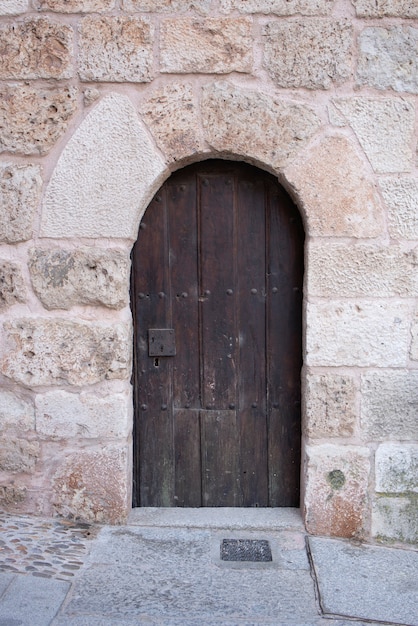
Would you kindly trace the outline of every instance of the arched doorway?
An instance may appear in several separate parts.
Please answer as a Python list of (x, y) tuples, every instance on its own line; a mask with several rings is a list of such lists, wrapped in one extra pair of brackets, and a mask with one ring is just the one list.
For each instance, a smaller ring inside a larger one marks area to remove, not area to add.
[(300, 373), (302, 361), (302, 298), (304, 233), (300, 215), (287, 194), (271, 175), (243, 163), (210, 160), (183, 169), (171, 176), (156, 195), (145, 213), (133, 252), (131, 301), (134, 320), (134, 506), (299, 506), (300, 443)]

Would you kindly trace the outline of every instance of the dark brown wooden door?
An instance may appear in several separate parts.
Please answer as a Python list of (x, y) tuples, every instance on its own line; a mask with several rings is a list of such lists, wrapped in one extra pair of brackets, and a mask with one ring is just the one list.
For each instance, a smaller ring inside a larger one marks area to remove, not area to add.
[(134, 321), (134, 506), (231, 506), (299, 506), (301, 325), (303, 264), (303, 228), (298, 211), (274, 177), (248, 165), (223, 161), (208, 161), (184, 169), (171, 176), (154, 198), (145, 214), (134, 249), (131, 296)]

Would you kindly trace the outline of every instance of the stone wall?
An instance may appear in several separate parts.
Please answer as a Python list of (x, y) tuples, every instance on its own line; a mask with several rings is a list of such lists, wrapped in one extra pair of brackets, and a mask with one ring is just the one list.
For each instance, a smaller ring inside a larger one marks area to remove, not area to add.
[(170, 172), (194, 161), (212, 157), (245, 160), (275, 174), (299, 205), (306, 228), (305, 337), (303, 380), (303, 510), (308, 530), (317, 534), (418, 542), (418, 181), (417, 158), (418, 55), (418, 7), (412, 0), (0, 0), (0, 387), (0, 503), (8, 511), (81, 517), (96, 521), (123, 522), (129, 510), (132, 470), (131, 315), (129, 305), (129, 255), (144, 209)]

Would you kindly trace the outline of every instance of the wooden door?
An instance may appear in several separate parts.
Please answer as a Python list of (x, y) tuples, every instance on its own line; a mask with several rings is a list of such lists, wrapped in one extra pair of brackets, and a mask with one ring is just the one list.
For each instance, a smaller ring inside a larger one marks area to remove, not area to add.
[(299, 505), (301, 327), (303, 263), (303, 229), (299, 213), (289, 197), (273, 177), (248, 165), (223, 161), (208, 161), (184, 169), (171, 176), (154, 198), (144, 216), (132, 257), (133, 263), (131, 296), (134, 321), (134, 506), (213, 506), (295, 506)]

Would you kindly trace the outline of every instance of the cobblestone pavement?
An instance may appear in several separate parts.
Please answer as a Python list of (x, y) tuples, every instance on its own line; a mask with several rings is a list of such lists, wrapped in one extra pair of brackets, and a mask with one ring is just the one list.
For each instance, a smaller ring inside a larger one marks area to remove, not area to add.
[(50, 519), (34, 518), (27, 516), (9, 516), (0, 514), (0, 572), (11, 573), (23, 573), (45, 578), (52, 578), (69, 581), (83, 564), (89, 550), (91, 539), (97, 535), (98, 527), (83, 523), (79, 523), (63, 519)]

